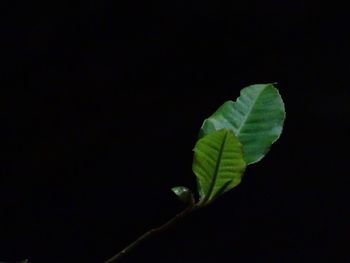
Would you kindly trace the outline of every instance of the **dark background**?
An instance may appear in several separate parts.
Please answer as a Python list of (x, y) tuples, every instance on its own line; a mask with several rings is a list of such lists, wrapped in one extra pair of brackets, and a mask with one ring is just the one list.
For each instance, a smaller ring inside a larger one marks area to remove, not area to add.
[(164, 262), (175, 263), (220, 262), (350, 262), (346, 249), (350, 241), (349, 210), (348, 134), (350, 128), (348, 42), (348, 10), (305, 1), (188, 1), (87, 1), (75, 2), (49, 1), (45, 3), (10, 1), (1, 1), (1, 94), (1, 114), (0, 233), (0, 259), (10, 261), (28, 258), (34, 263), (102, 262), (147, 230), (164, 222), (184, 207), (169, 190), (174, 185), (185, 185), (195, 189), (195, 178), (191, 171), (192, 151), (201, 124), (222, 102), (238, 97), (240, 88), (255, 83), (276, 82), (286, 104), (287, 116), (283, 135), (263, 161), (248, 168), (242, 184), (210, 207), (191, 216), (169, 231), (145, 243), (134, 251), (124, 262)]

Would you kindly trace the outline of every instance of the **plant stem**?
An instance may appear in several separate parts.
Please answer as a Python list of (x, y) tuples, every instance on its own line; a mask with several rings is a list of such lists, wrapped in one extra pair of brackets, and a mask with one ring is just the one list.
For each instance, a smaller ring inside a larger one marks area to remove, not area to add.
[(180, 220), (189, 214), (197, 208), (192, 202), (188, 207), (174, 217), (164, 224), (162, 226), (152, 229), (145, 233), (130, 244), (117, 254), (106, 261), (103, 263), (113, 263), (118, 262), (125, 256), (133, 249), (142, 242), (149, 238), (166, 230), (175, 224)]

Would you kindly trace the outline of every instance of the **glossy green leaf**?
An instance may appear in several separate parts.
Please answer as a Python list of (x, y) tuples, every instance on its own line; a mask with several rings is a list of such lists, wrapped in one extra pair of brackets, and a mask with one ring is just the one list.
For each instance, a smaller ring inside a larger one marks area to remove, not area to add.
[(259, 161), (265, 156), (271, 146), (279, 137), (282, 131), (285, 115), (285, 110), (283, 101), (277, 89), (271, 84), (256, 84), (242, 89), (239, 97), (236, 102), (228, 101), (221, 106), (214, 114), (204, 121), (200, 133), (200, 137), (223, 128), (227, 128), (233, 131), (243, 146), (244, 158), (247, 164), (251, 164)]
[(187, 203), (191, 201), (192, 195), (191, 191), (186, 187), (182, 186), (172, 187), (171, 189), (177, 196), (182, 202)]
[(192, 167), (197, 179), (200, 200), (200, 204), (204, 205), (211, 202), (220, 195), (238, 185), (240, 182), (246, 166), (243, 157), (242, 146), (231, 130), (227, 129), (220, 129), (222, 130), (212, 132), (209, 134), (198, 140), (194, 148), (194, 158)]

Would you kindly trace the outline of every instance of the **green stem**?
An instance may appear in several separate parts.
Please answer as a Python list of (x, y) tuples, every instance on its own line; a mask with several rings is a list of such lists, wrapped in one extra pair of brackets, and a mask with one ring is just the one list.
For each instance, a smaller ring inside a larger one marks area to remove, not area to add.
[(166, 230), (175, 224), (180, 220), (198, 208), (198, 207), (191, 202), (191, 204), (185, 209), (160, 227), (152, 229), (147, 232), (138, 238), (133, 242), (130, 244), (117, 254), (106, 261), (103, 263), (113, 263), (118, 262), (128, 254), (132, 250), (142, 242), (149, 238)]

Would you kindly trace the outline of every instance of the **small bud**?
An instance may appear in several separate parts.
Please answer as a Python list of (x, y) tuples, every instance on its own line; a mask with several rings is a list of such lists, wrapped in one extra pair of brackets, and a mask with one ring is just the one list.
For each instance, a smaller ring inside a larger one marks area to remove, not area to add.
[(192, 197), (192, 193), (191, 192), (187, 187), (182, 186), (172, 187), (171, 189), (177, 196), (182, 202), (187, 203), (191, 202)]

